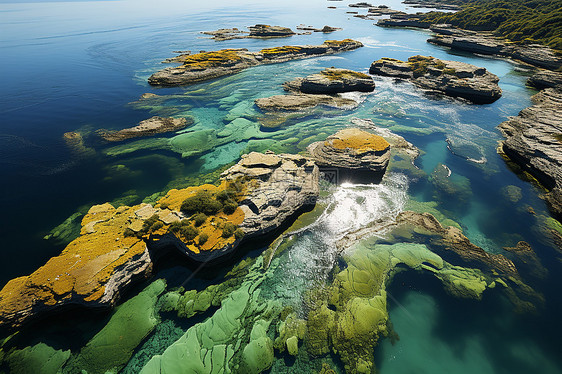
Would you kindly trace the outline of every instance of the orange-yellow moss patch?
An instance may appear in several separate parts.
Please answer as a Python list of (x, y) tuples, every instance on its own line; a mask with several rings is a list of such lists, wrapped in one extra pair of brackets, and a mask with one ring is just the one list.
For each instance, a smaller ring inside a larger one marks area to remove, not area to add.
[(302, 48), (297, 46), (284, 46), (280, 47), (276, 47), (263, 49), (259, 52), (265, 55), (281, 54), (296, 53), (297, 53), (302, 50)]
[(242, 60), (238, 50), (230, 49), (223, 49), (223, 50), (208, 52), (204, 52), (191, 55), (186, 55), (178, 56), (175, 61), (183, 63), (184, 67), (191, 69), (204, 69), (221, 66), (231, 62)]
[(326, 145), (330, 145), (335, 148), (344, 150), (348, 148), (356, 150), (357, 152), (378, 151), (383, 151), (388, 149), (390, 145), (385, 139), (380, 136), (376, 135), (357, 129), (352, 128), (343, 130), (340, 131), (326, 140)]
[[(233, 213), (229, 215), (222, 212), (215, 215), (210, 215), (202, 225), (196, 227), (194, 221), (189, 224), (198, 230), (199, 234), (192, 240), (188, 240), (177, 233), (173, 234), (179, 239), (193, 252), (197, 253), (219, 249), (231, 244), (236, 240), (234, 236), (230, 236), (226, 238), (222, 237), (224, 224), (230, 223), (236, 226), (240, 225), (244, 219), (244, 212), (238, 207)], [(162, 206), (166, 206), (170, 209), (179, 211), (184, 200), (191, 197), (195, 196), (200, 192), (208, 192), (214, 195), (225, 190), (230, 191), (229, 195), (233, 200), (238, 201), (242, 198), (245, 192), (245, 185), (241, 183), (223, 181), (219, 186), (209, 185), (210, 184), (178, 190), (171, 190), (162, 198), (157, 202)], [(170, 227), (169, 225), (154, 233), (161, 235), (167, 233)], [(201, 235), (207, 235), (208, 237), (206, 242), (200, 244)]]
[(328, 40), (324, 41), (323, 45), (334, 46), (339, 46), (344, 45), (350, 43), (355, 43), (355, 41), (351, 39), (347, 38), (348, 39), (338, 40)]
[(339, 80), (348, 78), (372, 79), (369, 75), (362, 73), (350, 70), (342, 69), (325, 69), (320, 73), (325, 76), (331, 80)]

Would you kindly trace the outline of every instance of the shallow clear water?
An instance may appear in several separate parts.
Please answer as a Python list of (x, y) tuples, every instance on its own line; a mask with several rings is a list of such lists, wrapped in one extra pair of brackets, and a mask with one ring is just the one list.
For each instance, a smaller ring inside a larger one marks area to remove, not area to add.
[[(75, 212), (83, 213), (93, 204), (109, 201), (133, 204), (169, 188), (187, 185), (200, 175), (237, 161), (241, 154), (254, 150), (296, 153), (305, 150), (307, 145), (350, 125), (351, 117), (368, 118), (402, 136), (425, 152), (415, 164), (429, 176), (442, 163), (449, 168), (457, 194), (446, 194), (424, 177), (396, 174), (379, 186), (346, 185), (326, 191), (328, 208), (312, 226), (298, 234), (288, 249), (278, 259), (280, 263), (263, 287), (265, 294), (275, 295), (298, 309), (307, 288), (330, 281), (334, 265), (340, 261), (333, 244), (341, 236), (382, 217), (393, 218), (409, 200), (435, 202), (443, 214), (459, 223), (470, 240), (491, 253), (505, 253), (502, 248), (524, 240), (530, 243), (549, 272), (548, 278), (530, 282), (547, 300), (537, 316), (521, 318), (491, 295), (480, 302), (460, 301), (441, 292), (441, 286), (422, 277), (398, 277), (390, 286), (389, 315), (401, 340), (394, 345), (384, 340), (374, 354), (381, 373), (438, 372), (528, 373), (532, 369), (551, 374), (562, 371), (559, 340), (562, 326), (559, 320), (561, 272), (560, 252), (548, 245), (533, 227), (537, 220), (526, 211), (529, 205), (540, 215), (548, 215), (537, 189), (511, 172), (494, 150), (501, 137), (495, 126), (528, 105), (533, 92), (523, 85), (530, 71), (507, 61), (454, 53), (426, 43), (427, 31), (377, 28), (372, 21), (358, 19), (346, 14), (348, 2), (288, 1), (273, 4), (248, 0), (240, 2), (128, 1), (0, 2), (0, 69), (3, 73), (0, 94), (0, 165), (3, 214), (1, 220), (0, 287), (12, 278), (30, 273), (64, 248), (64, 242), (42, 238)], [(276, 130), (260, 128), (254, 99), (282, 93), (281, 83), (332, 66), (367, 71), (371, 62), (382, 57), (405, 59), (416, 54), (430, 55), (443, 59), (453, 59), (482, 66), (499, 76), (503, 97), (491, 105), (475, 106), (448, 99), (436, 100), (424, 96), (410, 84), (376, 77), (376, 92), (362, 96), (363, 103), (353, 111), (319, 112)], [(345, 54), (252, 68), (233, 76), (181, 88), (154, 89), (145, 82), (175, 50), (213, 50), (221, 48), (246, 48), (253, 50), (288, 44), (317, 44), (326, 39), (356, 38), (366, 47)], [(194, 116), (195, 125), (177, 134), (109, 146), (98, 139), (95, 130), (127, 128), (153, 115)], [(293, 27), (301, 23), (321, 27), (326, 24), (345, 29), (331, 34), (296, 35), (287, 39), (214, 41), (203, 37), (198, 32), (223, 27), (244, 27), (258, 22)], [(163, 265), (159, 275), (178, 285), (192, 274), (188, 264)], [(228, 266), (208, 274), (198, 274), (185, 288), (203, 289), (206, 285), (220, 282)], [(76, 350), (105, 324), (106, 314), (80, 328), (84, 337), (66, 347)], [(51, 341), (54, 346), (65, 348), (65, 332), (44, 329), (27, 342)], [(81, 131), (87, 151), (67, 148), (62, 136), (67, 131)], [(163, 101), (147, 107), (132, 104), (146, 91), (167, 96)], [(521, 188), (521, 198), (514, 204), (503, 192), (506, 185)], [(292, 367), (280, 358), (273, 371), (309, 370), (308, 365)], [(217, 136), (226, 126), (237, 119), (234, 135)], [(189, 142), (202, 134), (210, 134), (211, 142)], [(406, 7), (394, 0), (384, 2), (395, 10)], [(261, 250), (254, 250), (245, 256), (256, 257)], [(476, 316), (469, 321), (455, 315)]]

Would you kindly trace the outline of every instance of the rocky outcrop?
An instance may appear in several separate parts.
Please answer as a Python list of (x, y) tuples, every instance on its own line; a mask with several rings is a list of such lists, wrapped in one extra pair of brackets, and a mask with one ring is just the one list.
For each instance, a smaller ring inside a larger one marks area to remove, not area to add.
[(249, 67), (264, 64), (277, 63), (353, 50), (363, 46), (360, 42), (349, 39), (345, 39), (341, 41), (333, 40), (325, 41), (322, 45), (286, 46), (263, 49), (258, 52), (250, 52), (246, 49), (227, 49), (211, 52), (204, 52), (196, 54), (181, 55), (167, 61), (181, 63), (180, 66), (167, 68), (153, 74), (148, 80), (149, 84), (156, 86), (177, 86), (204, 81), (239, 72)]
[(98, 134), (105, 140), (111, 142), (119, 142), (128, 139), (153, 135), (162, 133), (178, 131), (194, 123), (193, 118), (166, 118), (156, 116), (140, 122), (137, 126), (117, 131), (98, 130)]
[(356, 171), (370, 171), (378, 173), (384, 173), (388, 164), (390, 157), (390, 145), (383, 137), (355, 128), (348, 128), (337, 132), (337, 133), (328, 137), (325, 141), (313, 143), (306, 148), (320, 167), (327, 167), (349, 169)]
[(257, 38), (268, 38), (287, 37), (297, 34), (289, 28), (280, 26), (273, 26), (262, 24), (257, 24), (249, 27), (248, 26), (249, 32), (241, 30), (237, 28), (232, 28), (230, 29), (224, 28), (212, 31), (204, 31), (200, 33), (212, 36), (212, 39), (220, 41), (236, 39)]
[(221, 258), (235, 250), (244, 238), (251, 238), (270, 233), (304, 208), (314, 206), (318, 192), (319, 170), (312, 160), (303, 156), (253, 153), (244, 156), (240, 162), (223, 173), (221, 186), (207, 185), (170, 191), (154, 206), (147, 204), (115, 208), (109, 204), (93, 206), (82, 220), (81, 236), (71, 242), (59, 256), (54, 257), (32, 274), (12, 280), (0, 291), (0, 326), (16, 327), (33, 317), (66, 305), (81, 305), (91, 307), (111, 307), (124, 289), (138, 279), (149, 275), (152, 268), (151, 257), (165, 255), (165, 247), (176, 247), (193, 260), (205, 262)]
[(340, 30), (343, 28), (333, 27), (326, 25), (322, 28), (315, 28), (311, 26), (306, 26), (302, 25), (297, 27), (298, 30), (309, 31), (316, 32), (329, 33), (334, 32)]
[(119, 297), (121, 290), (134, 281), (149, 274), (153, 267), (146, 243), (137, 237), (124, 237), (124, 230), (132, 222), (140, 220), (136, 213), (142, 206), (113, 208), (109, 203), (92, 207), (83, 219), (81, 236), (70, 243), (61, 254), (50, 259), (46, 264), (30, 275), (12, 279), (0, 292), (0, 325), (17, 327), (35, 315), (66, 305), (75, 304), (95, 307), (112, 306)]
[(517, 117), (513, 117), (499, 125), (499, 129), (507, 139), (499, 144), (499, 152), (531, 174), (549, 191), (545, 196), (547, 204), (552, 212), (558, 219), (562, 218), (562, 89), (548, 88), (532, 97), (534, 105), (521, 111)]
[(437, 34), (427, 40), (430, 43), (468, 52), (489, 55), (496, 55), (504, 57), (510, 57), (538, 67), (555, 70), (562, 66), (562, 58), (555, 53), (552, 49), (546, 46), (538, 44), (518, 44), (510, 43), (504, 39), (498, 38), (489, 33), (465, 30), (454, 28), (449, 25), (436, 25), (431, 27), (431, 30)]
[(544, 70), (537, 73), (532, 76), (527, 80), (527, 84), (530, 86), (538, 89), (551, 88), (558, 86), (562, 86), (562, 72), (556, 72)]
[(293, 94), (289, 95), (278, 95), (266, 98), (255, 99), (256, 106), (265, 112), (285, 112), (300, 111), (316, 107), (321, 105), (329, 107), (349, 109), (353, 108), (357, 106), (357, 102), (351, 99), (343, 98), (339, 96), (308, 94)]
[(419, 15), (415, 14), (395, 13), (396, 14), (391, 14), (389, 19), (379, 19), (376, 25), (382, 27), (402, 27), (421, 28), (426, 29), (430, 27), (431, 23), (426, 21), (422, 19)]
[(273, 26), (262, 24), (257, 24), (249, 27), (250, 32), (249, 36), (252, 37), (266, 38), (277, 37), (285, 37), (295, 35), (295, 32), (289, 28), (280, 26)]
[(319, 192), (318, 188), (319, 172), (318, 168), (311, 159), (303, 156), (286, 154), (278, 155), (270, 153), (264, 154), (253, 152), (244, 156), (238, 164), (224, 172), (222, 176), (226, 181), (247, 180), (253, 181), (239, 204), (244, 214), (244, 219), (240, 226), (244, 231), (247, 239), (266, 234), (278, 228), (288, 219), (304, 208), (314, 206)]
[(310, 75), (303, 78), (298, 78), (292, 81), (287, 82), (283, 85), (286, 90), (292, 91), (296, 91), (307, 94), (331, 94), (355, 91), (366, 92), (372, 92), (375, 88), (375, 84), (372, 77), (366, 74), (346, 69), (328, 68), (319, 73)]
[(450, 96), (463, 98), (477, 104), (492, 103), (501, 97), (502, 92), (498, 85), (499, 78), (485, 69), (461, 62), (440, 60), (432, 57), (418, 56), (409, 57), (407, 62), (386, 58), (373, 62), (369, 73), (411, 80), (415, 84), (424, 89)]

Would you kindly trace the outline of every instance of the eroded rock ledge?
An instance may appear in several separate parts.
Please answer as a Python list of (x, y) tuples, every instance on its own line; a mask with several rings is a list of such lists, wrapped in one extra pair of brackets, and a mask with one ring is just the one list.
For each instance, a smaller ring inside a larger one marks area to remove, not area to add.
[(522, 110), (517, 117), (513, 117), (499, 125), (499, 129), (507, 139), (500, 143), (498, 150), (524, 170), (531, 174), (549, 191), (546, 195), (546, 201), (551, 211), (558, 219), (562, 219), (562, 90), (558, 88), (548, 88), (531, 97), (535, 105)]
[(384, 58), (374, 62), (371, 66), (369, 73), (411, 80), (416, 86), (453, 97), (460, 97), (479, 104), (492, 103), (501, 97), (502, 92), (498, 84), (499, 78), (485, 69), (470, 64), (454, 61), (439, 60), (430, 56), (414, 56), (409, 58), (407, 62), (389, 58)]
[(304, 207), (314, 205), (318, 194), (319, 169), (312, 160), (303, 156), (250, 153), (222, 175), (222, 183), (218, 186), (206, 185), (170, 191), (154, 206), (147, 204), (115, 208), (108, 203), (92, 207), (82, 221), (81, 236), (71, 242), (59, 256), (54, 257), (31, 275), (12, 279), (0, 292), (0, 326), (17, 327), (32, 317), (65, 305), (82, 305), (90, 307), (109, 307), (113, 305), (124, 288), (139, 278), (148, 276), (151, 272), (153, 255), (163, 254), (163, 247), (175, 246), (192, 259), (199, 261), (215, 260), (232, 252), (244, 238), (251, 238), (271, 232)]
[(98, 133), (104, 140), (111, 142), (119, 142), (128, 139), (153, 135), (163, 133), (177, 131), (182, 129), (194, 123), (193, 118), (166, 118), (155, 116), (154, 117), (140, 122), (137, 126), (117, 131), (99, 130)]
[(181, 55), (166, 61), (180, 63), (183, 65), (176, 67), (170, 67), (153, 74), (148, 80), (149, 84), (156, 86), (177, 86), (204, 81), (239, 72), (249, 67), (258, 65), (285, 62), (287, 61), (342, 52), (356, 49), (363, 46), (360, 42), (349, 39), (339, 40), (329, 40), (320, 45), (286, 46), (263, 49), (258, 52), (251, 52), (246, 49), (227, 49), (211, 52), (206, 52), (190, 55)]

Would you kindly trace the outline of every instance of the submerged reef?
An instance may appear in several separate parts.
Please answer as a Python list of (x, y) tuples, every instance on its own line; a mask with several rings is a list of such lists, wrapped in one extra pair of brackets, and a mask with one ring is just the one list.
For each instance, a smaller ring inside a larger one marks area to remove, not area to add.
[(322, 45), (286, 46), (262, 49), (258, 52), (250, 52), (246, 49), (227, 49), (211, 52), (206, 52), (190, 55), (181, 55), (166, 62), (180, 62), (180, 66), (167, 68), (153, 74), (148, 80), (151, 85), (158, 86), (177, 86), (204, 81), (239, 72), (249, 67), (258, 65), (276, 63), (342, 52), (356, 49), (363, 46), (360, 42), (349, 39), (339, 40), (327, 40)]
[(498, 84), (499, 78), (485, 69), (469, 64), (456, 61), (440, 60), (430, 56), (417, 56), (409, 58), (406, 62), (390, 58), (383, 58), (372, 63), (369, 73), (411, 80), (416, 85), (424, 89), (450, 96), (463, 98), (478, 104), (492, 103), (501, 97), (502, 92)]

